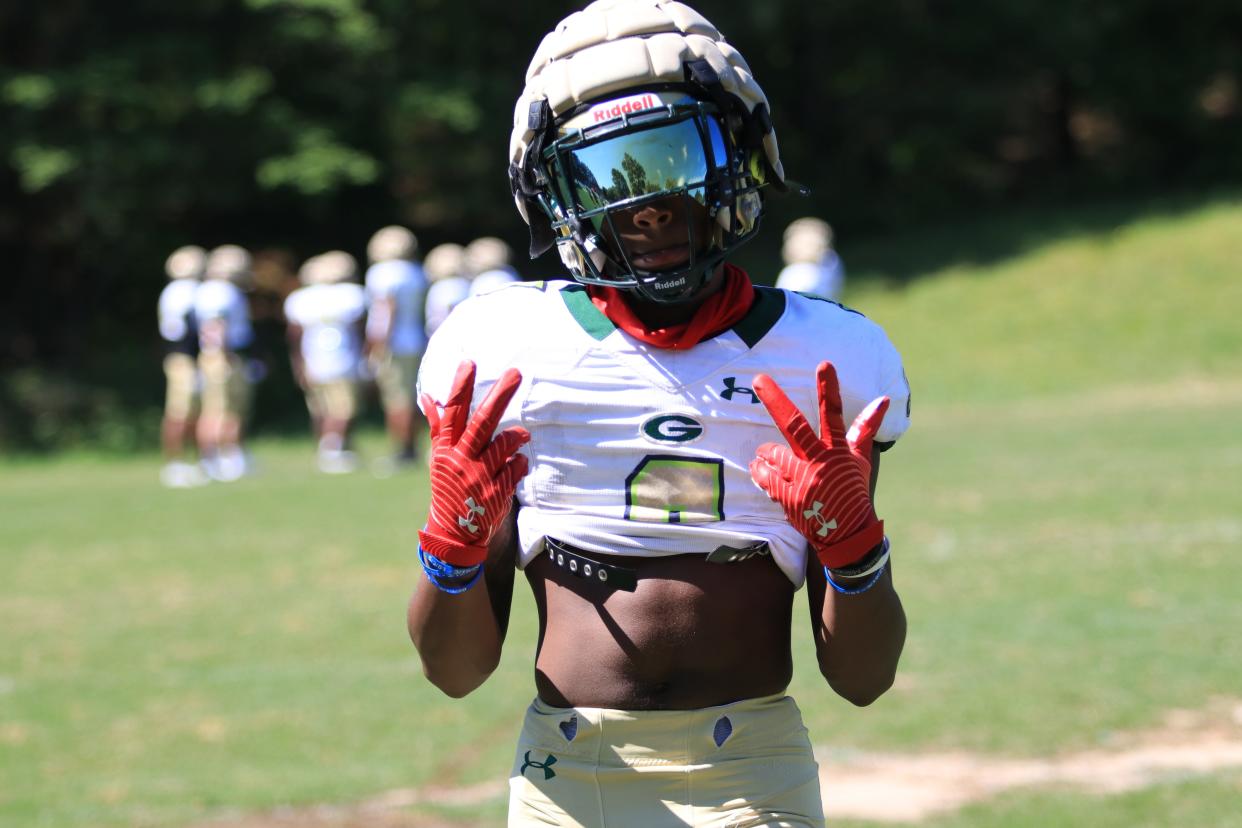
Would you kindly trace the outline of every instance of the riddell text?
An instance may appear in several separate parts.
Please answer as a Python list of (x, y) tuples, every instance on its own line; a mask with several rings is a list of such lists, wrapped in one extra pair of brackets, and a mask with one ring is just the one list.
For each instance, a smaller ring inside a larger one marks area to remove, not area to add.
[(593, 121), (597, 123), (621, 116), (623, 114), (655, 108), (660, 105), (658, 100), (654, 95), (649, 94), (639, 97), (627, 99), (620, 103), (609, 106), (602, 106), (592, 111)]

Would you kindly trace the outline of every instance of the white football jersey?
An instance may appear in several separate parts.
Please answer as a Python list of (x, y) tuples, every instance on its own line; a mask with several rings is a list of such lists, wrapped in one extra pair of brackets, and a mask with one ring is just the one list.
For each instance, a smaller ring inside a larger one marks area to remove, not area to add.
[[(373, 307), (379, 298), (391, 299), (393, 305), (392, 316), (388, 339), (388, 351), (398, 355), (419, 354), (427, 345), (424, 330), (424, 302), (427, 289), (427, 280), (421, 267), (416, 263), (406, 260), (390, 260), (372, 264), (366, 272), (365, 287), (369, 306)], [(376, 313), (368, 319), (368, 336), (377, 327), (381, 330), (388, 321)]]
[(775, 286), (781, 289), (805, 293), (831, 300), (839, 299), (844, 283), (845, 276), (843, 263), (835, 251), (829, 251), (823, 260), (817, 263), (809, 263), (803, 262), (791, 264), (782, 269), (777, 278)]
[(521, 280), (519, 274), (511, 268), (505, 267), (482, 272), (474, 277), (470, 283), (469, 295), (474, 296), (490, 292), (504, 286)]
[(159, 330), (163, 339), (171, 343), (180, 343), (194, 330), (194, 311), (196, 290), (201, 286), (196, 279), (177, 279), (169, 282), (162, 290), (158, 300), (158, 312)]
[[(784, 440), (751, 387), (756, 373), (769, 373), (814, 425), (819, 423), (814, 373), (819, 361), (832, 360), (839, 376), (846, 426), (872, 399), (887, 394), (893, 401), (876, 438), (881, 444), (896, 441), (909, 425), (909, 391), (899, 355), (879, 325), (835, 303), (757, 286), (754, 307), (733, 328), (684, 352), (654, 348), (622, 332), (593, 305), (584, 287), (572, 282), (519, 283), (461, 303), (432, 339), (420, 370), (419, 389), (438, 401), (446, 400), (458, 364), (467, 357), (478, 365), (473, 402), (477, 406), (506, 367), (520, 369), (523, 379), (499, 426), (523, 425), (533, 436), (525, 448), (531, 470), (518, 487), (520, 567), (543, 550), (546, 536), (598, 553), (650, 556), (744, 552), (765, 541), (775, 561), (796, 587), (804, 581), (807, 541), (789, 525), (780, 507), (752, 482), (748, 466), (759, 444)], [(519, 329), (521, 336), (500, 337), (495, 332)]]
[(366, 307), (365, 293), (361, 286), (353, 283), (308, 285), (294, 291), (286, 298), (284, 309), (286, 320), (302, 328), (301, 347), (307, 378), (313, 382), (325, 382), (356, 377), (362, 354), (362, 343), (358, 328)]
[(195, 312), (201, 333), (205, 322), (218, 319), (223, 320), (225, 324), (225, 344), (231, 350), (241, 350), (251, 345), (254, 338), (246, 296), (231, 282), (221, 279), (209, 279), (201, 283), (195, 295)]

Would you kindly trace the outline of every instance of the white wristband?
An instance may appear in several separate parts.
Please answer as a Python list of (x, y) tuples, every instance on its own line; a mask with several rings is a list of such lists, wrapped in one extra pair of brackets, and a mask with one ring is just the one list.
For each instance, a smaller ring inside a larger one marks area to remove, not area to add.
[(884, 535), (883, 544), (883, 551), (872, 563), (869, 567), (864, 570), (856, 572), (852, 571), (839, 569), (829, 570), (835, 577), (861, 578), (874, 573), (886, 565), (890, 557), (890, 543), (888, 538)]

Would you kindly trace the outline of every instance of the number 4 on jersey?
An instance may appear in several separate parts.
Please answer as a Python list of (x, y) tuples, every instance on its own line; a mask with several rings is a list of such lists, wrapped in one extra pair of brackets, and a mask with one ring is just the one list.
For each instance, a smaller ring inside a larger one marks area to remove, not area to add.
[(674, 455), (646, 455), (626, 479), (626, 505), (625, 518), (629, 520), (659, 523), (703, 523), (723, 520), (724, 468), (722, 459), (690, 458)]

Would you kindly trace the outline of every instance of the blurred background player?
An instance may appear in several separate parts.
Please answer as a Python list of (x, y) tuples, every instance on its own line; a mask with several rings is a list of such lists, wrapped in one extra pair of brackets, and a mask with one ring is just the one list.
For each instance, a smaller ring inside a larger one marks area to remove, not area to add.
[(203, 467), (209, 477), (222, 481), (236, 481), (250, 470), (250, 462), (244, 451), (244, 430), (251, 399), (251, 384), (247, 369), (248, 354), (254, 340), (248, 303), (243, 291), (251, 286), (251, 255), (239, 245), (226, 244), (212, 250), (205, 261), (205, 279), (195, 294), (195, 313), (198, 326), (200, 351), (198, 361), (202, 382), (202, 408), (198, 425), (198, 435)]
[(284, 306), (294, 375), (304, 391), (318, 442), (317, 461), (320, 470), (327, 473), (347, 473), (357, 468), (357, 456), (349, 447), (350, 430), (358, 409), (359, 372), (362, 356), (362, 324), (367, 305), (363, 287), (355, 282), (358, 270), (356, 259), (346, 252), (335, 250), (308, 259), (298, 273), (303, 286), (289, 295)]
[(782, 289), (805, 293), (835, 301), (839, 299), (844, 285), (845, 275), (843, 264), (833, 246), (833, 231), (829, 224), (818, 218), (804, 217), (790, 223), (783, 236), (782, 257), (786, 265), (779, 274), (775, 286)]
[(208, 481), (196, 462), (190, 462), (187, 450), (195, 443), (195, 431), (199, 402), (199, 385), (197, 359), (199, 351), (198, 332), (195, 317), (195, 295), (205, 268), (206, 251), (199, 246), (187, 245), (177, 249), (166, 259), (165, 270), (170, 281), (161, 292), (158, 301), (158, 317), (159, 331), (165, 346), (163, 365), (166, 381), (166, 396), (161, 431), (161, 442), (165, 463), (161, 471), (161, 481), (167, 486), (177, 488), (191, 487)]
[(424, 307), (427, 291), (427, 279), (416, 259), (418, 244), (415, 235), (402, 226), (387, 226), (376, 232), (367, 245), (367, 255), (370, 263), (365, 276), (367, 311), (365, 350), (368, 364), (376, 380), (387, 431), (394, 448), (394, 456), (377, 467), (380, 472), (413, 462), (417, 456), (417, 443), (425, 422), (414, 403), (415, 387), (420, 358), (426, 345), (424, 326)]
[(478, 295), (520, 280), (520, 276), (512, 265), (512, 253), (508, 244), (499, 238), (492, 236), (484, 236), (471, 241), (464, 249), (465, 267), (471, 278), (470, 296)]
[(445, 243), (432, 248), (426, 255), (423, 266), (429, 285), (426, 298), (425, 315), (426, 336), (430, 337), (455, 307), (470, 295), (471, 284), (465, 258), (465, 248), (456, 243)]

